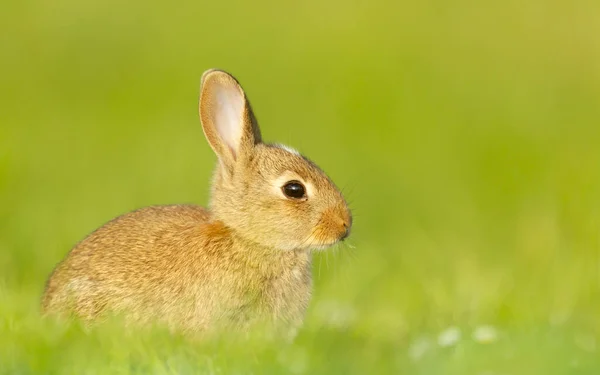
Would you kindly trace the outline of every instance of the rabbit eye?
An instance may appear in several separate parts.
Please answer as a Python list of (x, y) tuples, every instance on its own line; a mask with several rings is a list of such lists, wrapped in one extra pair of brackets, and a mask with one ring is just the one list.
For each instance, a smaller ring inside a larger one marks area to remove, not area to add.
[(306, 195), (306, 191), (304, 186), (298, 181), (288, 181), (282, 188), (283, 193), (289, 198), (298, 199), (304, 198)]

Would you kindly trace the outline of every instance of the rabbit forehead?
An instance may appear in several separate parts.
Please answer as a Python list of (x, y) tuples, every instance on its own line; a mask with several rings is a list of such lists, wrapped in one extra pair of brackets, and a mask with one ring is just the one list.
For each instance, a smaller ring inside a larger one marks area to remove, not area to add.
[(338, 191), (327, 175), (314, 163), (296, 151), (285, 146), (277, 145), (264, 145), (257, 149), (256, 167), (258, 172), (268, 181), (281, 185), (290, 180), (298, 180), (304, 183), (310, 189), (323, 191), (332, 190)]

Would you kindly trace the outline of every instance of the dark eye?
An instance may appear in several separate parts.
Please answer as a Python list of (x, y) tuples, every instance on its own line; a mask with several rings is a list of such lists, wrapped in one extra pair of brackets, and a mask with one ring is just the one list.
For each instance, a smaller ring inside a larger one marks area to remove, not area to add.
[(305, 188), (300, 182), (296, 181), (288, 181), (282, 188), (282, 189), (284, 193), (287, 197), (297, 199), (304, 198), (306, 194)]

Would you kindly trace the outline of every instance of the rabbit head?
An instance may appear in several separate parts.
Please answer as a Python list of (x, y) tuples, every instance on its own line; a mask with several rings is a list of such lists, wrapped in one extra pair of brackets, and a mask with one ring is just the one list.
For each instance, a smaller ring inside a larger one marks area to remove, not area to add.
[(266, 247), (284, 250), (318, 249), (327, 247), (348, 237), (352, 224), (351, 213), (341, 192), (324, 172), (312, 162), (294, 150), (284, 146), (262, 143), (261, 133), (247, 97), (237, 80), (226, 72), (218, 70), (209, 70), (202, 76), (199, 110), (203, 130), (208, 142), (218, 157), (218, 162), (214, 175), (209, 207), (214, 218), (221, 221), (241, 238)]

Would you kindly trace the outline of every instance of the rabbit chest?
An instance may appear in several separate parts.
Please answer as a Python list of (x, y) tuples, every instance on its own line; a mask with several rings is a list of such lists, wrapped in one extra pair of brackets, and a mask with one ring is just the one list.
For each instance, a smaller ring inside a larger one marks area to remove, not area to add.
[(240, 264), (232, 269), (219, 280), (214, 281), (219, 285), (212, 291), (220, 291), (218, 296), (220, 308), (218, 315), (226, 319), (224, 323), (236, 326), (245, 326), (257, 321), (272, 321), (296, 327), (301, 324), (310, 299), (312, 286), (310, 254), (306, 252), (295, 254), (286, 254), (270, 257), (262, 257), (254, 262)]

